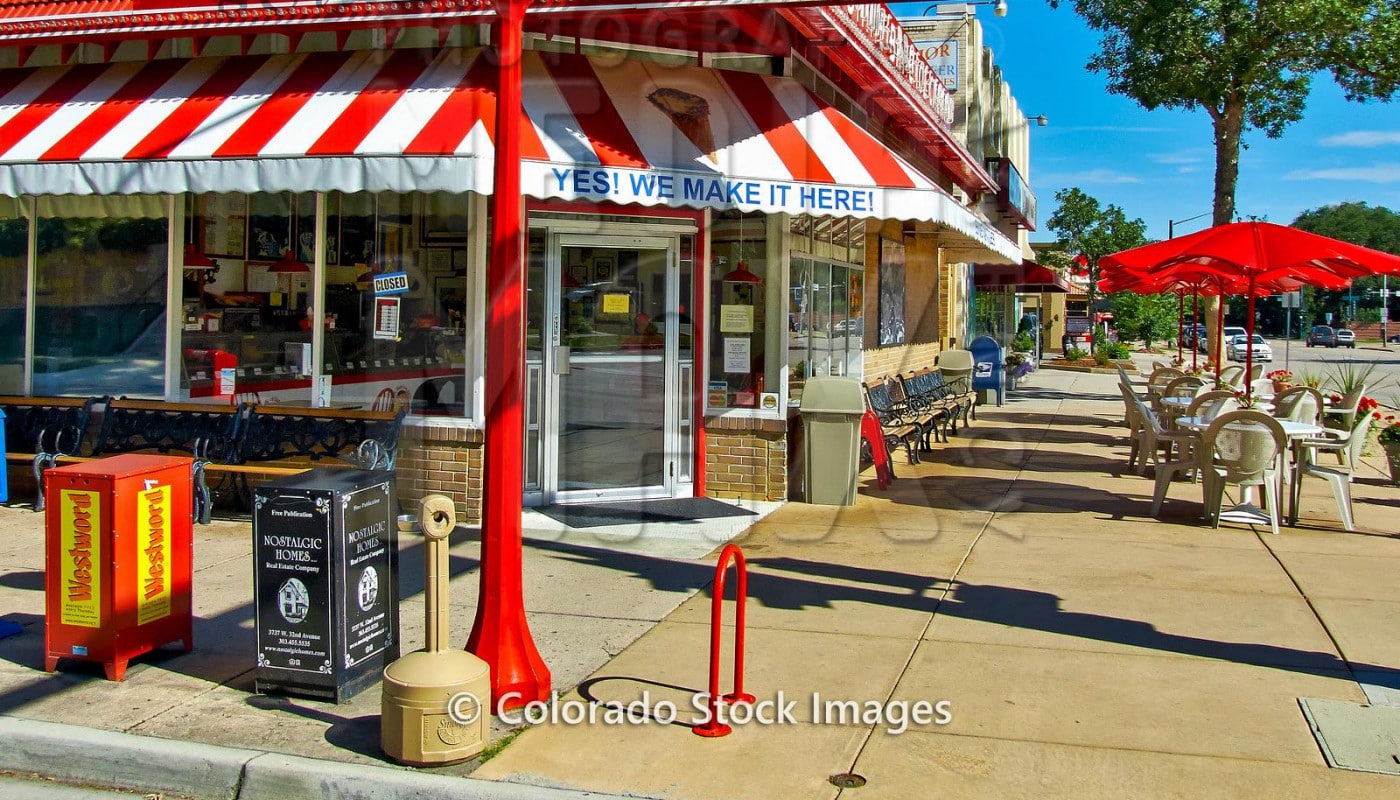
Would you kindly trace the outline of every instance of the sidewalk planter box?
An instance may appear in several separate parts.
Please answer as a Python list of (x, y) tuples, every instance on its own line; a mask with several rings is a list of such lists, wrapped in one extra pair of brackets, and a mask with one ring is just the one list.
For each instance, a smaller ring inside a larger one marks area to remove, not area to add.
[(272, 481), (255, 489), (253, 521), (257, 660), (254, 691), (282, 693), (343, 702), (379, 679), (384, 667), (398, 657), (398, 617), (397, 510), (392, 471), (322, 468)]
[(122, 681), (129, 660), (173, 641), (181, 641), (187, 652), (193, 648), (191, 590), (193, 525), (192, 514), (193, 459), (179, 457), (129, 454), (54, 468), (45, 473), (46, 582), (45, 670), (52, 672), (61, 658), (101, 662), (108, 679)]

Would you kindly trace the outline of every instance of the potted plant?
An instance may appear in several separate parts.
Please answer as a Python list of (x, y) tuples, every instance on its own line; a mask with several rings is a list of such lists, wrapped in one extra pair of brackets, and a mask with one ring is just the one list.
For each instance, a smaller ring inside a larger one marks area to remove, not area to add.
[(1268, 373), (1264, 376), (1272, 381), (1274, 390), (1274, 394), (1278, 394), (1294, 385), (1295, 378), (1292, 372), (1284, 369), (1280, 369)]
[(1377, 439), (1385, 453), (1388, 464), (1392, 485), (1400, 486), (1400, 419), (1393, 415), (1383, 415), (1378, 411), (1374, 412), (1379, 428)]

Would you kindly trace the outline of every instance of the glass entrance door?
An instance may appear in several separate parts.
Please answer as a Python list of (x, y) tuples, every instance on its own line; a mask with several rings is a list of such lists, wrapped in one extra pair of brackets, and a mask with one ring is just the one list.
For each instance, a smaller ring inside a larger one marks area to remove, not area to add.
[(691, 448), (681, 445), (679, 342), (683, 328), (679, 313), (678, 239), (670, 237), (549, 234), (533, 231), (527, 340), (527, 384), (530, 388), (526, 449), (536, 446), (535, 485), (531, 487), (532, 458), (526, 457), (526, 491), (541, 503), (676, 496), (678, 459)]

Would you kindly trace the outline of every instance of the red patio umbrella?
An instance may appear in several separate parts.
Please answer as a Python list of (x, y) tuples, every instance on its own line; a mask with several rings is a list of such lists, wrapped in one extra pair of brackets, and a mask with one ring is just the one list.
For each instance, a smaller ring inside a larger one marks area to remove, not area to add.
[[(1287, 292), (1304, 285), (1343, 289), (1353, 278), (1380, 273), (1400, 274), (1400, 257), (1290, 227), (1263, 222), (1242, 222), (1220, 225), (1181, 237), (1113, 254), (1100, 260), (1101, 265), (1147, 276), (1220, 277), (1232, 288), (1242, 287), (1248, 299), (1246, 326), (1249, 336), (1253, 336), (1254, 298), (1260, 289)], [(1252, 373), (1252, 348), (1247, 350), (1246, 371)], [(1246, 398), (1251, 390), (1246, 382)]]

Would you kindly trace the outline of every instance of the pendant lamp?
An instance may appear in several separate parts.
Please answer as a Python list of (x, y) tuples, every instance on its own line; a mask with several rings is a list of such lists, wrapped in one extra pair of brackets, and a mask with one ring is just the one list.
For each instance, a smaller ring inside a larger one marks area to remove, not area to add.
[(721, 280), (725, 282), (761, 284), (763, 279), (749, 271), (747, 263), (744, 257), (744, 239), (743, 232), (744, 220), (742, 212), (739, 217), (739, 256), (735, 269), (722, 276)]

